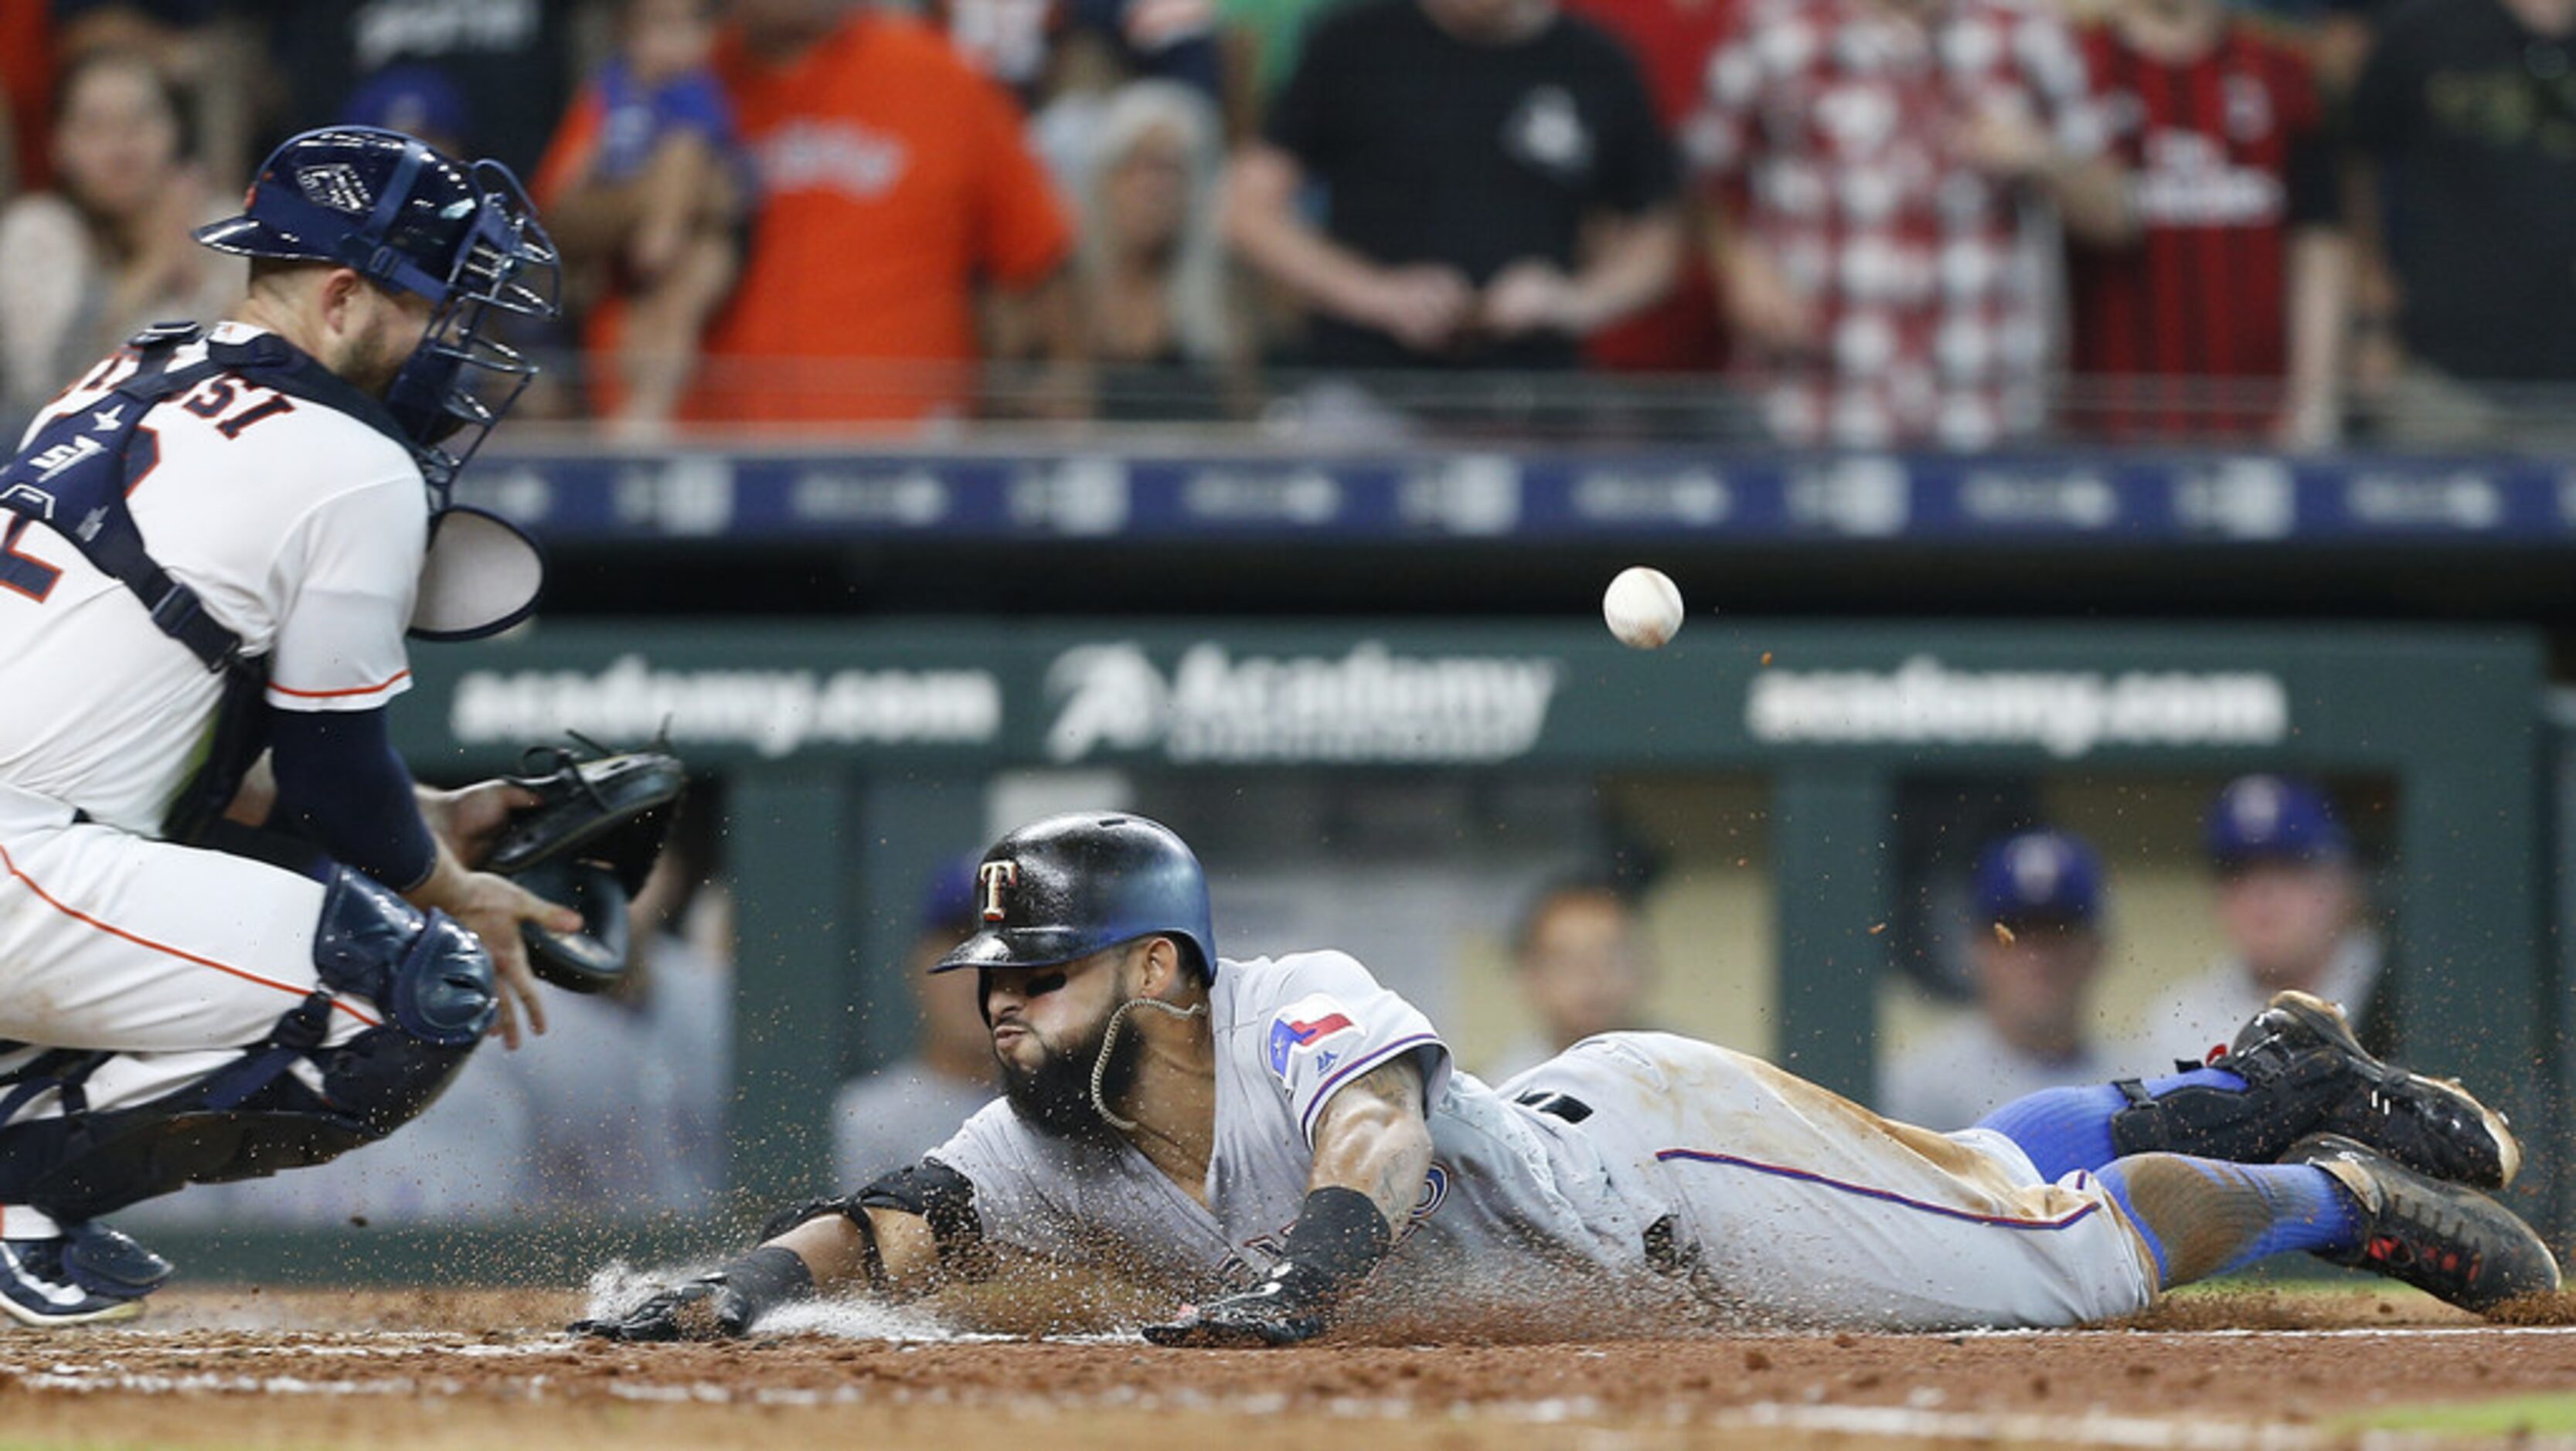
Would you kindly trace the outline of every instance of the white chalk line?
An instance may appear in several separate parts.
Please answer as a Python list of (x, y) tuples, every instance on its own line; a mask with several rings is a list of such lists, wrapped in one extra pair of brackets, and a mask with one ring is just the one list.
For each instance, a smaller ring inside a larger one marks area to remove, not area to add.
[[(1083, 1397), (960, 1394), (946, 1387), (740, 1387), (711, 1381), (656, 1382), (619, 1379), (597, 1388), (610, 1399), (645, 1404), (813, 1408), (875, 1404), (909, 1407), (950, 1406), (1031, 1419), (1082, 1411), (1191, 1412), (1268, 1418), (1297, 1411), (1343, 1420), (1417, 1420), (1429, 1416), (1457, 1422), (1557, 1425), (1604, 1421), (1612, 1439), (1654, 1440), (1654, 1425), (1724, 1431), (1813, 1433), (1847, 1437), (2103, 1448), (2107, 1451), (2432, 1451), (2460, 1440), (2443, 1434), (2208, 1419), (2173, 1420), (2122, 1414), (1950, 1411), (1937, 1408), (1940, 1391), (1925, 1387), (1912, 1405), (1764, 1402), (1711, 1410), (1683, 1402), (1615, 1411), (1592, 1397), (1430, 1404), (1403, 1397), (1339, 1397), (1301, 1406), (1284, 1392), (1211, 1393), (1188, 1389), (1150, 1392), (1126, 1386)], [(137, 1373), (106, 1363), (89, 1367), (62, 1361), (44, 1369), (0, 1362), (23, 1390), (82, 1394), (454, 1398), (476, 1393), (530, 1401), (550, 1399), (549, 1376), (540, 1373), (514, 1385), (428, 1374), (344, 1379), (216, 1373)], [(2576, 1437), (2525, 1437), (2515, 1443), (2526, 1451), (2576, 1451)], [(499, 1348), (477, 1344), (418, 1347), (467, 1357)]]

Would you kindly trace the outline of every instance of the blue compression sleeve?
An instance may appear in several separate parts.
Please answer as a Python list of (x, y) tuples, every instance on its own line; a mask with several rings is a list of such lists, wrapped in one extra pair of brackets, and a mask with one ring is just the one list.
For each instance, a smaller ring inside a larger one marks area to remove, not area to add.
[[(2044, 1182), (2054, 1182), (2071, 1170), (2100, 1170), (2116, 1157), (2110, 1122), (2131, 1100), (2110, 1083), (2044, 1090), (2003, 1105), (1982, 1119), (1976, 1127), (1994, 1130), (2013, 1140), (2032, 1160)], [(2143, 1087), (2152, 1098), (2184, 1086), (2208, 1086), (2239, 1093), (2246, 1087), (2243, 1079), (2231, 1071), (2202, 1067), (2174, 1075), (2146, 1080)]]
[(361, 711), (325, 712), (277, 711), (272, 714), (271, 755), (279, 793), (272, 821), (318, 841), (335, 860), (399, 890), (424, 881), (435, 863), (435, 847), (415, 797), (413, 778), (391, 746), (384, 708)]

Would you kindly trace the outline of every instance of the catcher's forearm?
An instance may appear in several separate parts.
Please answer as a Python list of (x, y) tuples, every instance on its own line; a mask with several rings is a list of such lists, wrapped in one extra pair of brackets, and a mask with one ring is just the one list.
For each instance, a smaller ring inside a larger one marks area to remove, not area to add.
[(333, 859), (396, 888), (425, 884), (435, 873), (434, 840), (421, 815), (411, 774), (393, 749), (385, 709), (336, 712), (276, 711), (272, 718), (270, 761), (276, 786), (275, 818), (320, 844)]

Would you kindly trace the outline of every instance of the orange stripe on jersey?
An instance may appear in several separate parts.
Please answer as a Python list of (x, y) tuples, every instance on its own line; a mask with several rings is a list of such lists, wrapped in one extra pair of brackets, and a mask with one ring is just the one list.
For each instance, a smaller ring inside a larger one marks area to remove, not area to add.
[[(307, 997), (311, 990), (273, 979), (139, 936), (101, 921), (56, 899), (19, 868), (5, 847), (0, 847), (0, 866), (48, 906), (73, 919), (119, 939), (200, 966), (206, 967), (299, 998)], [(382, 1026), (378, 1020), (335, 998), (333, 1007), (370, 1027)]]
[(406, 668), (384, 682), (372, 685), (331, 690), (311, 691), (296, 689), (273, 683), (266, 688), (273, 693), (304, 699), (344, 698), (378, 693), (389, 689), (410, 677), (411, 672)]

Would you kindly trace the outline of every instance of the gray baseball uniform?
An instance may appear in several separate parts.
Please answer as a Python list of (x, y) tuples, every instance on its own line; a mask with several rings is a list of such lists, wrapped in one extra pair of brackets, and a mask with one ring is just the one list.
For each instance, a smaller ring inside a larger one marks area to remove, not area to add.
[(1737, 1309), (1794, 1320), (1897, 1327), (2067, 1323), (2136, 1311), (2155, 1297), (2154, 1265), (2135, 1235), (2089, 1175), (2047, 1186), (2008, 1139), (1976, 1131), (1944, 1136), (1892, 1123), (1755, 1059), (1669, 1034), (1612, 1034), (1592, 1039), (1495, 1089), (1450, 1069), (1449, 1053), (1426, 1018), (1343, 953), (1316, 952), (1219, 965), (1210, 999), (1217, 1074), (1214, 1143), (1201, 1203), (1125, 1142), (1058, 1138), (1030, 1127), (1005, 1100), (985, 1107), (930, 1156), (969, 1179), (982, 1232), (994, 1244), (1058, 1260), (1098, 1259), (1159, 1272), (1188, 1293), (1241, 1284), (1271, 1265), (1309, 1187), (1314, 1126), (1335, 1091), (1374, 1068), (1409, 1054), (1423, 1067), (1434, 1159), (1407, 1232), (1352, 1311), (1526, 1307), (1556, 1279), (1590, 1287), (1646, 1288), (1664, 1278)]

